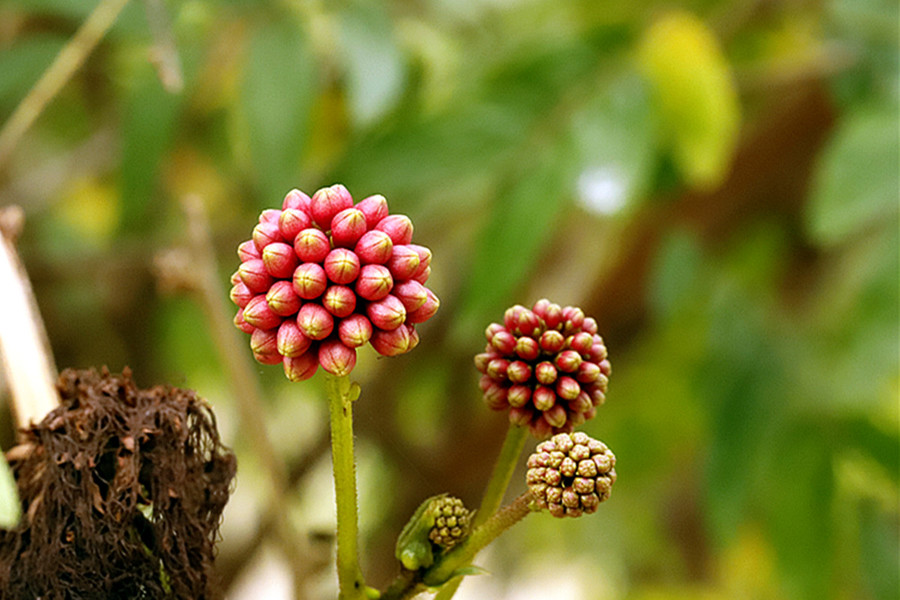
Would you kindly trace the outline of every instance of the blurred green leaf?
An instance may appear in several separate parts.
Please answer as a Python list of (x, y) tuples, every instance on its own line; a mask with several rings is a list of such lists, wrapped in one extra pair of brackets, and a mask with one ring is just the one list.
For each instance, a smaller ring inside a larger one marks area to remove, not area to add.
[(698, 282), (703, 256), (695, 238), (688, 233), (679, 231), (671, 234), (662, 241), (650, 281), (649, 302), (656, 316), (665, 319), (669, 319), (691, 303), (698, 295)]
[(876, 600), (894, 600), (900, 587), (900, 540), (898, 533), (900, 526), (896, 513), (886, 514), (878, 508), (877, 502), (867, 499), (860, 504), (860, 564), (865, 586)]
[(900, 146), (898, 140), (896, 114), (893, 110), (870, 110), (848, 115), (838, 128), (821, 157), (816, 176), (815, 186), (808, 208), (807, 220), (810, 235), (821, 244), (839, 243), (870, 226), (895, 221), (898, 213)]
[(900, 485), (900, 456), (897, 451), (900, 446), (900, 438), (896, 431), (888, 432), (874, 425), (869, 419), (862, 417), (844, 417), (840, 424), (845, 445), (849, 448), (854, 448), (860, 450), (883, 466), (892, 479), (894, 483)]
[(661, 124), (680, 172), (689, 185), (704, 188), (714, 187), (726, 178), (737, 143), (741, 117), (737, 92), (730, 67), (714, 35), (703, 21), (689, 13), (675, 12), (660, 19), (650, 27), (640, 45), (638, 56), (643, 72), (654, 89), (661, 117)]
[(0, 53), (0, 105), (9, 105), (10, 110), (25, 97), (31, 87), (39, 78), (45, 69), (50, 65), (65, 43), (65, 39), (52, 35), (43, 34), (24, 39), (7, 50)]
[(21, 507), (18, 495), (16, 483), (11, 470), (4, 456), (0, 455), (0, 528), (7, 529), (11, 529), (17, 526), (21, 517)]
[(257, 183), (266, 207), (297, 185), (301, 154), (307, 142), (310, 109), (316, 96), (316, 63), (302, 28), (291, 19), (285, 18), (276, 22), (266, 22), (253, 32), (241, 87), (240, 113), (244, 120), (243, 125), (253, 170), (252, 177)]

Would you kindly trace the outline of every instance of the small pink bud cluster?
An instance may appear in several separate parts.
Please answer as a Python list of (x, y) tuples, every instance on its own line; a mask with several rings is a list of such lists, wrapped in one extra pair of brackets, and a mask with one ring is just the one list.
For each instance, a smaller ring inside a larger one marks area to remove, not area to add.
[(475, 357), (475, 366), (481, 373), (480, 386), (488, 406), (495, 410), (508, 410), (511, 423), (529, 427), (535, 438), (544, 439), (555, 433), (568, 432), (596, 415), (596, 407), (604, 402), (611, 368), (603, 340), (597, 333), (597, 322), (575, 307), (562, 307), (542, 298), (530, 310), (518, 304), (505, 312), (503, 324), (493, 323), (486, 329), (487, 345), (485, 351)]
[(596, 440), (581, 432), (557, 434), (550, 439), (540, 443), (527, 462), (526, 482), (537, 506), (548, 511), (555, 517), (575, 517), (595, 512), (600, 503), (607, 499), (616, 480), (615, 456), (603, 442)]
[(283, 364), (286, 375), (292, 381), (308, 380), (320, 366), (338, 376), (348, 374), (356, 365), (356, 349), (369, 342), (383, 356), (399, 355), (415, 348), (419, 339), (414, 326), (431, 318), (440, 306), (438, 298), (425, 284), (430, 274), (431, 251), (412, 242), (413, 224), (406, 215), (390, 215), (386, 199), (378, 194), (355, 203), (345, 187), (339, 184), (318, 190), (312, 197), (293, 189), (285, 198), (281, 209), (263, 210), (249, 240), (238, 245), (241, 266), (232, 277), (231, 299), (238, 307), (234, 324), (249, 335), (254, 357), (263, 364)]

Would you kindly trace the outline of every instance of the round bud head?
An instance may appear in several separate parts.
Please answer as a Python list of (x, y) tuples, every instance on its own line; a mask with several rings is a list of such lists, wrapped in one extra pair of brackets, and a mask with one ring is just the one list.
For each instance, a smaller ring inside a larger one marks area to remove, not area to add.
[(308, 228), (300, 231), (294, 239), (294, 249), (299, 259), (305, 262), (321, 263), (331, 250), (331, 245), (330, 241), (325, 233), (318, 229), (312, 228)]
[(334, 321), (332, 316), (325, 308), (318, 304), (309, 303), (302, 306), (298, 312), (297, 319), (297, 324), (302, 333), (313, 340), (322, 340), (330, 335), (334, 327)]
[(293, 242), (298, 234), (305, 229), (311, 228), (312, 224), (312, 218), (305, 212), (298, 209), (288, 208), (283, 211), (279, 219), (279, 229), (284, 239)]
[(440, 302), (436, 295), (431, 290), (426, 288), (427, 300), (417, 309), (407, 313), (407, 321), (410, 323), (422, 323), (428, 320), (434, 316), (440, 306)]
[(419, 267), (419, 256), (417, 252), (408, 246), (395, 244), (393, 247), (392, 254), (388, 261), (387, 265), (393, 276), (396, 281), (400, 281), (410, 279)]
[(443, 549), (450, 549), (468, 536), (472, 514), (464, 505), (460, 499), (446, 495), (438, 498), (431, 508), (434, 515), (434, 524), (429, 532), (429, 538), (431, 542)]
[(326, 257), (324, 261), (324, 268), (329, 280), (337, 284), (345, 285), (355, 281), (360, 271), (360, 261), (354, 252), (345, 248), (335, 248)]
[(252, 239), (257, 248), (261, 252), (269, 244), (271, 243), (284, 241), (277, 222), (272, 222), (264, 221), (255, 226), (252, 233)]
[(256, 328), (246, 322), (243, 318), (243, 314), (244, 308), (239, 308), (235, 316), (233, 321), (236, 327), (245, 333), (252, 334)]
[(534, 499), (535, 505), (557, 517), (575, 517), (595, 512), (600, 504), (609, 497), (612, 486), (616, 479), (615, 456), (604, 444), (580, 432), (572, 433), (560, 433), (539, 444), (527, 460), (526, 483)]
[(301, 305), (301, 300), (294, 289), (291, 281), (279, 280), (271, 286), (266, 294), (266, 300), (271, 310), (279, 316), (286, 317), (294, 315), (299, 309)]
[(331, 223), (331, 228), (332, 240), (335, 246), (353, 248), (366, 231), (366, 219), (364, 214), (360, 211), (354, 208), (347, 208), (336, 214)]
[(311, 378), (319, 367), (319, 363), (317, 353), (314, 349), (311, 349), (297, 357), (284, 357), (282, 362), (285, 374), (290, 381), (295, 382), (303, 381)]
[(395, 245), (401, 245), (410, 244), (413, 236), (413, 225), (410, 219), (404, 215), (389, 215), (378, 222), (374, 229), (387, 233)]
[(334, 316), (340, 318), (349, 316), (354, 310), (356, 306), (356, 295), (352, 289), (348, 287), (339, 285), (332, 285), (326, 290), (322, 299), (322, 304), (326, 310)]
[(278, 353), (284, 357), (298, 357), (308, 350), (311, 346), (312, 340), (303, 334), (294, 320), (286, 320), (279, 326), (276, 337)]
[(318, 297), (324, 292), (328, 285), (328, 279), (325, 271), (323, 267), (316, 263), (305, 263), (298, 266), (293, 273), (292, 282), (293, 288), (299, 297), (306, 300), (310, 300)]
[(323, 369), (335, 376), (343, 376), (349, 374), (356, 364), (356, 350), (346, 346), (339, 340), (329, 340), (322, 343), (319, 348), (318, 355), (318, 360)]
[(282, 242), (273, 242), (265, 247), (262, 252), (262, 260), (268, 272), (275, 278), (287, 279), (291, 278), (298, 261), (297, 257), (292, 246)]
[(422, 306), (428, 299), (427, 290), (422, 284), (412, 280), (407, 280), (396, 284), (393, 289), (393, 294), (400, 299), (408, 313), (416, 310)]
[(339, 338), (343, 344), (351, 348), (360, 347), (369, 341), (373, 334), (373, 327), (371, 323), (365, 316), (358, 314), (354, 314), (341, 320), (338, 327), (338, 334)]
[(273, 278), (268, 271), (262, 259), (251, 259), (242, 263), (238, 269), (238, 275), (240, 279), (248, 289), (255, 293), (265, 293), (273, 282)]
[(329, 229), (336, 214), (343, 210), (353, 206), (353, 201), (351, 196), (347, 189), (341, 184), (336, 184), (329, 187), (320, 189), (313, 194), (310, 203), (310, 213), (315, 223), (324, 230)]
[(265, 330), (276, 328), (281, 322), (282, 318), (271, 310), (267, 302), (265, 295), (260, 294), (250, 300), (243, 310), (243, 320), (254, 327)]
[(261, 253), (252, 240), (248, 240), (238, 245), (238, 256), (242, 262), (256, 258), (261, 258)]
[(292, 189), (285, 197), (283, 201), (282, 209), (285, 210), (291, 209), (298, 210), (309, 213), (310, 207), (310, 198), (307, 194), (297, 189)]
[(240, 282), (232, 286), (229, 296), (234, 304), (242, 308), (246, 306), (249, 301), (255, 295), (244, 283)]
[(390, 293), (393, 287), (393, 280), (389, 271), (386, 266), (369, 264), (362, 267), (356, 282), (355, 287), (356, 293), (362, 298), (369, 301), (377, 301), (382, 299)]
[(370, 341), (373, 348), (380, 354), (384, 356), (395, 356), (406, 353), (410, 348), (411, 341), (408, 328), (403, 325), (392, 330), (387, 331), (379, 329), (374, 330)]
[(366, 198), (358, 203), (355, 208), (362, 212), (365, 216), (366, 224), (366, 229), (372, 229), (383, 219), (388, 216), (389, 211), (387, 202), (383, 195), (374, 195)]
[(359, 258), (362, 264), (386, 264), (391, 257), (393, 250), (393, 243), (390, 237), (383, 231), (374, 230), (364, 233), (354, 247), (354, 251)]
[(406, 311), (401, 301), (396, 296), (390, 295), (386, 295), (383, 299), (370, 303), (366, 310), (366, 313), (373, 326), (383, 330), (388, 331), (398, 328), (406, 319)]

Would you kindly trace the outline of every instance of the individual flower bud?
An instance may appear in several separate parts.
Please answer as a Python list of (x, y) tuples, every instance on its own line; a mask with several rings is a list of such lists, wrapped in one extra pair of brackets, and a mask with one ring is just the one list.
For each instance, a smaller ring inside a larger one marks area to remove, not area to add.
[(261, 252), (268, 244), (283, 241), (277, 222), (274, 223), (266, 221), (258, 224), (254, 227), (251, 237), (258, 250)]
[(477, 370), (482, 373), (486, 373), (488, 363), (497, 356), (495, 354), (488, 352), (483, 352), (485, 353), (480, 353), (475, 356), (474, 361)]
[(511, 405), (508, 415), (509, 421), (512, 424), (522, 427), (529, 426), (534, 419), (534, 411), (526, 405), (526, 406), (519, 407)]
[(615, 456), (604, 444), (580, 432), (558, 434), (539, 444), (527, 460), (526, 483), (537, 507), (549, 511), (554, 517), (575, 517), (595, 512), (600, 504), (609, 497), (612, 486), (616, 479)]
[(242, 308), (246, 306), (250, 299), (255, 295), (242, 281), (232, 286), (229, 296), (234, 304)]
[(512, 334), (504, 330), (498, 332), (492, 336), (490, 343), (498, 352), (505, 354), (511, 354), (515, 349), (518, 340)]
[(318, 304), (309, 303), (303, 305), (300, 309), (297, 316), (297, 323), (301, 331), (308, 337), (314, 340), (321, 340), (329, 336), (333, 330), (334, 324), (333, 317), (325, 308)]
[(230, 284), (233, 286), (243, 282), (241, 277), (239, 271), (235, 271), (230, 277)]
[(326, 257), (324, 261), (324, 268), (328, 278), (333, 282), (339, 284), (348, 284), (355, 281), (360, 271), (360, 262), (355, 253), (345, 248), (335, 248)]
[(557, 329), (562, 323), (564, 319), (562, 309), (558, 304), (552, 303), (548, 300), (541, 298), (534, 306), (532, 310), (543, 320), (547, 329)]
[(360, 347), (369, 341), (373, 334), (373, 327), (371, 323), (365, 316), (358, 314), (354, 314), (340, 321), (338, 328), (338, 334), (339, 338), (343, 344), (351, 348)]
[(371, 230), (383, 219), (388, 216), (389, 212), (388, 205), (384, 196), (376, 194), (368, 197), (356, 204), (355, 208), (362, 212), (365, 216), (366, 222), (366, 228)]
[(374, 330), (370, 342), (373, 348), (380, 354), (384, 356), (395, 356), (403, 354), (409, 350), (411, 341), (408, 328), (400, 326), (392, 330), (387, 331), (379, 329)]
[(354, 247), (354, 251), (359, 258), (362, 264), (386, 264), (391, 257), (393, 250), (393, 243), (391, 239), (385, 232), (374, 230), (364, 233)]
[(410, 244), (413, 236), (413, 225), (410, 219), (404, 215), (390, 215), (380, 220), (374, 229), (387, 233), (395, 245), (401, 245)]
[(427, 289), (421, 284), (415, 281), (407, 280), (396, 284), (393, 288), (392, 293), (400, 299), (408, 313), (416, 310), (422, 306), (428, 299)]
[(366, 231), (366, 219), (364, 214), (356, 208), (348, 208), (341, 211), (335, 215), (331, 223), (331, 233), (333, 242), (335, 246), (351, 248), (356, 244)]
[(271, 310), (266, 300), (266, 296), (261, 294), (252, 298), (243, 310), (243, 318), (245, 322), (257, 328), (265, 330), (275, 328), (281, 323), (282, 318)]
[(556, 404), (544, 412), (543, 417), (551, 427), (558, 429), (565, 427), (568, 417), (565, 409), (561, 404)]
[(532, 396), (532, 402), (535, 408), (540, 411), (547, 411), (555, 405), (556, 401), (556, 395), (552, 388), (540, 385), (534, 389)]
[(559, 370), (564, 372), (571, 373), (577, 371), (583, 361), (580, 354), (574, 350), (566, 350), (559, 353), (555, 356), (554, 363)]
[(531, 400), (532, 390), (528, 385), (517, 384), (510, 387), (507, 394), (507, 400), (511, 407), (524, 407)]
[(286, 320), (278, 327), (276, 338), (278, 353), (284, 357), (298, 357), (308, 350), (311, 346), (312, 340), (303, 334), (294, 320)]
[(419, 265), (419, 256), (417, 252), (408, 246), (395, 244), (393, 247), (392, 254), (386, 265), (396, 281), (408, 280), (415, 272)]
[[(250, 344), (252, 352), (256, 355), (278, 355), (277, 343), (275, 330), (268, 330), (256, 329), (252, 332)], [(280, 358), (275, 362), (280, 362)]]
[(585, 391), (587, 392), (591, 399), (593, 406), (598, 406), (605, 403), (605, 393), (602, 386), (595, 384), (588, 386)]
[(318, 355), (318, 360), (323, 369), (335, 376), (341, 377), (350, 373), (356, 364), (356, 351), (352, 348), (347, 347), (339, 340), (329, 340), (322, 343), (319, 348)]
[(393, 280), (388, 269), (381, 265), (364, 265), (361, 269), (355, 284), (355, 289), (361, 298), (371, 301), (377, 301), (382, 299), (390, 293), (393, 287)]
[(600, 368), (596, 363), (588, 361), (582, 361), (577, 370), (576, 375), (576, 379), (581, 383), (593, 383), (597, 381), (601, 373)]
[(433, 508), (435, 515), (434, 523), (429, 532), (429, 538), (432, 543), (445, 550), (453, 547), (467, 537), (469, 532), (472, 513), (466, 508), (460, 499), (445, 495), (437, 500)]
[[(432, 259), (432, 252), (427, 247), (415, 244), (407, 244), (407, 246), (415, 251), (419, 258), (419, 265), (411, 278), (414, 279), (423, 275), (427, 269), (429, 269)], [(420, 283), (425, 284), (421, 280)]]
[(279, 229), (284, 239), (292, 243), (300, 232), (312, 227), (312, 218), (305, 212), (298, 209), (288, 208), (283, 211), (279, 219)]
[(317, 353), (313, 348), (296, 357), (283, 357), (283, 366), (285, 374), (290, 381), (295, 382), (303, 381), (312, 377), (318, 369), (319, 365)]
[(589, 357), (594, 342), (593, 335), (583, 331), (581, 331), (569, 337), (567, 341), (567, 344), (570, 349), (578, 353), (584, 357)]
[(409, 336), (409, 346), (408, 351), (413, 349), (418, 346), (420, 339), (419, 335), (415, 328), (414, 324), (405, 323), (400, 327), (408, 330)]
[(508, 401), (508, 388), (505, 387), (490, 379), (488, 384), (483, 390), (483, 397), (487, 405), (494, 410), (502, 410), (510, 408)]
[(547, 385), (552, 385), (557, 380), (558, 372), (555, 366), (551, 363), (547, 361), (543, 361), (535, 366), (534, 375), (535, 373), (535, 378), (540, 384)]
[(527, 361), (534, 361), (540, 354), (540, 348), (537, 341), (530, 337), (519, 337), (516, 342), (515, 353), (520, 359)]
[(292, 282), (293, 288), (299, 297), (306, 300), (310, 300), (318, 297), (324, 292), (328, 284), (327, 274), (321, 265), (314, 263), (305, 263), (298, 266), (295, 270), (292, 277)]
[(488, 376), (495, 380), (502, 380), (507, 378), (507, 371), (510, 364), (509, 360), (502, 358), (497, 358), (490, 361), (487, 366), (486, 373)]
[(581, 330), (585, 318), (585, 314), (580, 308), (568, 306), (563, 309), (562, 313), (564, 321), (563, 328), (565, 332), (569, 332)]
[(329, 228), (335, 215), (342, 210), (353, 207), (353, 200), (347, 189), (342, 184), (334, 184), (332, 186), (318, 190), (313, 195), (310, 202), (310, 213), (315, 223), (325, 231)]
[(282, 242), (273, 242), (265, 247), (262, 252), (262, 259), (268, 272), (274, 277), (284, 279), (291, 278), (298, 261), (296, 254), (292, 246)]
[(351, 288), (339, 285), (333, 285), (326, 289), (322, 300), (322, 304), (329, 313), (336, 317), (341, 318), (349, 316), (354, 310), (356, 306), (356, 295)]
[(388, 331), (395, 329), (401, 325), (406, 319), (406, 311), (401, 301), (395, 296), (388, 295), (378, 301), (370, 303), (366, 310), (367, 315), (374, 326), (380, 329)]
[(556, 383), (556, 393), (561, 398), (568, 401), (575, 400), (581, 392), (580, 386), (576, 380), (568, 376), (561, 376)]
[(547, 330), (541, 335), (539, 343), (543, 351), (549, 354), (554, 354), (561, 351), (565, 346), (565, 338), (559, 331), (553, 330)]
[(281, 280), (276, 282), (271, 286), (266, 294), (266, 300), (271, 310), (276, 314), (283, 317), (287, 317), (295, 314), (299, 309), (301, 305), (301, 300), (294, 289), (292, 281)]
[(422, 306), (415, 310), (407, 313), (407, 320), (411, 323), (422, 323), (428, 320), (434, 316), (440, 306), (440, 302), (436, 295), (431, 290), (426, 288), (427, 297), (426, 301)]
[(238, 247), (238, 256), (242, 262), (257, 258), (261, 258), (261, 253), (256, 246), (255, 242), (251, 240), (244, 241)]
[(586, 391), (582, 390), (578, 395), (575, 400), (570, 401), (569, 406), (573, 414), (580, 415), (590, 410), (593, 406), (590, 396)]
[(277, 209), (264, 209), (260, 214), (258, 221), (259, 223), (263, 223), (278, 224), (282, 211)]
[(242, 282), (254, 293), (264, 293), (270, 287), (273, 282), (273, 278), (268, 271), (262, 259), (252, 259), (242, 263), (238, 269), (238, 274)]
[(308, 228), (300, 231), (294, 239), (294, 249), (298, 257), (301, 261), (315, 263), (321, 263), (326, 257), (331, 249), (331, 245), (327, 235), (319, 229), (312, 228)]
[(521, 360), (516, 360), (511, 362), (507, 371), (507, 376), (512, 383), (516, 383), (523, 384), (528, 382), (532, 375), (532, 369), (529, 364)]
[(586, 317), (582, 324), (582, 330), (593, 335), (598, 333), (598, 326), (597, 322), (594, 318), (590, 317)]
[(294, 209), (309, 213), (310, 205), (310, 198), (307, 194), (297, 189), (293, 189), (287, 193), (283, 201), (282, 210)]
[(256, 328), (244, 321), (243, 316), (244, 308), (239, 308), (234, 318), (234, 323), (236, 327), (245, 333), (252, 334)]
[(272, 354), (263, 354), (253, 353), (254, 359), (258, 362), (265, 365), (274, 365), (280, 363), (282, 360), (282, 356), (276, 353)]

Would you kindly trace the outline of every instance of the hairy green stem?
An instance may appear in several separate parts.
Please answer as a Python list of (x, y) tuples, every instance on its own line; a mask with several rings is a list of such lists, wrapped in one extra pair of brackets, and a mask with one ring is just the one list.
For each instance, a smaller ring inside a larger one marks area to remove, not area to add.
[(352, 404), (359, 392), (358, 387), (352, 384), (347, 376), (339, 377), (328, 375), (326, 380), (329, 403), (333, 468), (337, 517), (337, 570), (341, 600), (362, 600), (366, 598), (366, 590), (358, 558), (358, 526), (356, 478), (353, 439)]

